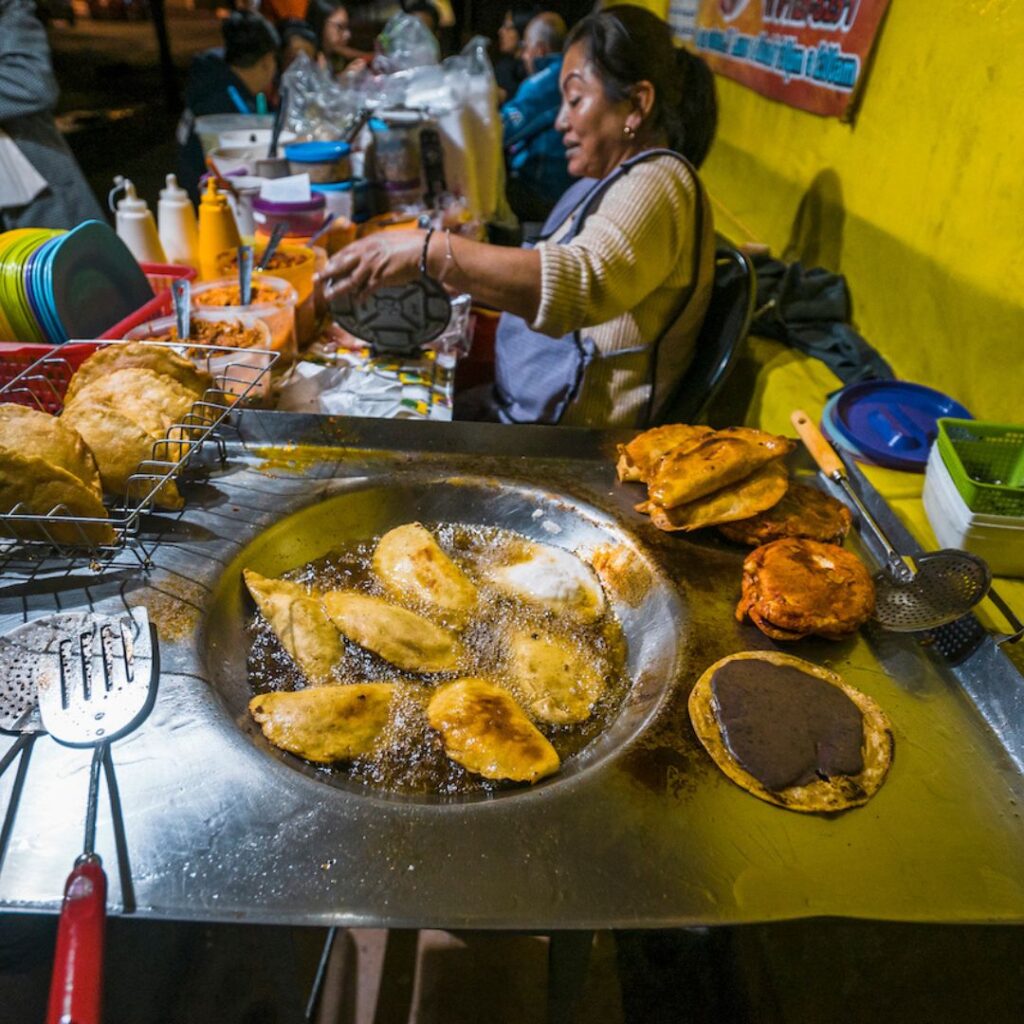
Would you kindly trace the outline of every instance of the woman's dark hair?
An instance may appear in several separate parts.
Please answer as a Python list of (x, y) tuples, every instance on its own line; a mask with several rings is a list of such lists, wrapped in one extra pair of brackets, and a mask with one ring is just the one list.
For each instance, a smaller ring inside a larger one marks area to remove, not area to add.
[(249, 12), (233, 12), (222, 24), (225, 62), (230, 66), (248, 68), (253, 66), (268, 53), (276, 53), (280, 47), (280, 39), (274, 27), (262, 16)]
[(699, 167), (710, 147), (717, 123), (717, 105), (713, 74), (701, 58), (673, 44), (668, 25), (648, 10), (622, 3), (584, 17), (570, 32), (565, 42), (564, 51), (579, 43), (602, 80), (606, 94), (614, 101), (628, 99), (638, 81), (649, 81), (654, 86), (655, 100), (651, 116), (654, 126), (665, 132), (669, 145)]
[(437, 7), (428, 0), (403, 0), (402, 7), (405, 13), (412, 15), (419, 13), (426, 13), (432, 22), (434, 32), (439, 31), (440, 25), (440, 13)]
[(538, 4), (517, 2), (511, 5), (508, 9), (513, 24), (521, 40), (525, 34), (526, 27), (533, 18), (543, 10)]

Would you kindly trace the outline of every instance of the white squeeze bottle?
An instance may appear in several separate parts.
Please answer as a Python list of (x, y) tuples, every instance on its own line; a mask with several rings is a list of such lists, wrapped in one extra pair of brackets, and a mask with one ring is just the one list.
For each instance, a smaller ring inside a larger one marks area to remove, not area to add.
[(116, 231), (139, 263), (165, 263), (166, 260), (153, 216), (144, 200), (137, 196), (134, 184), (126, 178), (122, 184), (126, 195), (116, 204)]
[(168, 262), (194, 268), (198, 268), (198, 235), (195, 209), (186, 191), (180, 187), (174, 174), (167, 174), (166, 187), (160, 191), (158, 206), (158, 223), (159, 237)]

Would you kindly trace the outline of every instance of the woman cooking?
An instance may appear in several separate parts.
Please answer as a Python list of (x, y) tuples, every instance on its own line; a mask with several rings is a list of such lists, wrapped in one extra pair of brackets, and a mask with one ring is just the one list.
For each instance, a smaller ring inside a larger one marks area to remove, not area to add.
[(692, 167), (678, 152), (689, 149), (699, 162), (709, 141), (715, 118), (713, 90), (699, 118), (692, 115), (692, 97), (685, 94), (696, 57), (674, 49), (667, 25), (644, 9), (621, 4), (584, 18), (568, 36), (560, 81), (563, 100), (556, 126), (563, 132), (570, 174), (581, 177), (557, 203), (536, 245), (516, 250), (490, 245), (440, 232), (382, 232), (355, 243), (333, 257), (324, 274), (328, 299), (349, 292), (356, 298), (377, 288), (404, 283), (417, 277), (422, 259), (428, 272), (448, 286), (503, 311), (496, 344), (495, 385), (488, 404), (490, 416), (504, 422), (537, 422), (594, 427), (642, 425), (657, 415), (692, 358), (694, 341), (709, 299), (713, 270), (713, 224), (707, 199)]

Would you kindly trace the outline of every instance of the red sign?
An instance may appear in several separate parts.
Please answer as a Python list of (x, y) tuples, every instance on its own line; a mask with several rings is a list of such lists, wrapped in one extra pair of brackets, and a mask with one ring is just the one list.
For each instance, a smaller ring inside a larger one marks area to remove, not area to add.
[(862, 84), (868, 61), (888, 0), (700, 0), (694, 43), (713, 69), (771, 98), (820, 115), (846, 118)]

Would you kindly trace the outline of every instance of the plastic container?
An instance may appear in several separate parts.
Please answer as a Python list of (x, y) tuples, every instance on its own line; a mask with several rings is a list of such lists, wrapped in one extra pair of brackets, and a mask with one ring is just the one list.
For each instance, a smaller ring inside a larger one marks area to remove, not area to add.
[(122, 183), (126, 195), (116, 203), (116, 230), (117, 234), (140, 263), (145, 262), (165, 263), (166, 259), (153, 215), (144, 199), (138, 197), (134, 184), (127, 179)]
[(226, 196), (218, 192), (214, 180), (210, 179), (200, 202), (198, 236), (200, 277), (205, 280), (212, 280), (218, 278), (218, 257), (221, 252), (235, 248), (240, 244), (240, 237), (234, 215), (229, 206)]
[(377, 180), (386, 183), (407, 185), (421, 182), (422, 176), (419, 134), (424, 122), (422, 115), (412, 111), (382, 111), (369, 122), (373, 137), (375, 166)]
[(158, 231), (166, 259), (169, 263), (198, 268), (198, 227), (195, 209), (186, 191), (180, 187), (174, 174), (168, 174), (165, 179), (167, 185), (161, 190), (158, 205)]
[(363, 222), (371, 217), (374, 211), (373, 192), (369, 182), (362, 179), (350, 179), (342, 182), (311, 185), (311, 190), (324, 196), (327, 212), (344, 218), (357, 224)]
[[(261, 372), (267, 370), (270, 365), (269, 352), (272, 348), (270, 330), (261, 318), (255, 313), (232, 314), (222, 310), (208, 310), (200, 314), (194, 313), (191, 319), (219, 323), (235, 321), (258, 333), (259, 340), (255, 345), (239, 348), (234, 352), (211, 356), (198, 349), (187, 354), (199, 365), (207, 369), (227, 392), (238, 395), (259, 378)], [(140, 324), (125, 336), (133, 340), (155, 340), (170, 341), (176, 339), (176, 320), (173, 315)], [(270, 374), (264, 372), (253, 393), (265, 397), (270, 392)]]
[(205, 157), (215, 148), (222, 145), (254, 145), (263, 140), (264, 153), (269, 147), (274, 120), (274, 115), (229, 113), (206, 115), (196, 118), (195, 129)]
[(253, 199), (253, 216), (257, 233), (269, 236), (279, 223), (287, 223), (286, 238), (308, 238), (314, 235), (322, 226), (325, 216), (326, 204), (323, 194), (312, 192), (310, 200), (295, 202), (274, 202), (263, 199), (258, 196)]
[(963, 549), (984, 558), (995, 575), (1017, 577), (1024, 576), (1024, 518), (986, 515), (971, 512), (954, 484), (936, 444), (929, 455), (922, 498), (927, 516), (939, 543), (943, 547)]
[(1024, 518), (1024, 426), (999, 424), (970, 420), (943, 418), (938, 421), (939, 429), (937, 440), (939, 451), (956, 488), (972, 512)]
[(236, 318), (251, 312), (260, 317), (270, 330), (270, 346), (288, 360), (294, 358), (297, 350), (295, 323), (295, 312), (298, 300), (297, 291), (291, 283), (279, 277), (257, 275), (253, 282), (254, 301), (246, 306), (239, 305), (239, 286), (237, 277), (220, 279), (198, 285), (191, 291), (194, 310), (203, 315), (211, 311), (227, 313)]
[(288, 144), (284, 148), (284, 153), (289, 163), (289, 167), (292, 174), (308, 173), (311, 183), (337, 183), (351, 178), (351, 145), (342, 141), (311, 141)]

